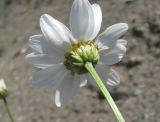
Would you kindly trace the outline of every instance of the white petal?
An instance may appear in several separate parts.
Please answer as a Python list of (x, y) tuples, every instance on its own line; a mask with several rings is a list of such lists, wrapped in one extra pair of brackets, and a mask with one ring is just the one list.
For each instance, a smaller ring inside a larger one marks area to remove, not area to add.
[(103, 50), (100, 52), (100, 58), (99, 62), (106, 65), (110, 65), (115, 64), (121, 61), (126, 51), (126, 47), (121, 44), (117, 44), (112, 50), (107, 50), (109, 49)]
[(42, 44), (40, 43), (44, 42), (45, 38), (44, 40), (43, 35), (35, 35), (31, 37), (30, 36), (29, 42), (29, 46), (35, 51), (39, 53), (43, 53)]
[(116, 44), (118, 39), (125, 34), (128, 29), (128, 25), (125, 23), (119, 23), (114, 25), (113, 25), (109, 27), (101, 34), (99, 36), (96, 41), (96, 43), (100, 44), (101, 45), (105, 46), (105, 48), (109, 48), (115, 45)]
[(31, 81), (33, 84), (38, 85), (47, 86), (47, 87), (52, 89), (55, 90), (58, 88), (61, 83), (69, 73), (69, 71), (65, 69), (64, 65), (62, 64), (57, 64), (53, 66), (46, 69), (41, 70), (38, 72), (37, 72), (34, 74), (33, 75), (31, 79)]
[(79, 80), (79, 76), (77, 75), (76, 74), (73, 78), (73, 75), (69, 74), (71, 75), (68, 75), (68, 77), (66, 77), (61, 85), (58, 89), (57, 91), (56, 89), (55, 102), (58, 107), (60, 107), (66, 102), (72, 98), (76, 94), (80, 87), (78, 86), (80, 86), (80, 82), (77, 80)]
[[(105, 65), (97, 64), (95, 68), (96, 71), (105, 85), (106, 85), (106, 81), (108, 80), (108, 77), (110, 69), (109, 67)], [(88, 75), (88, 79), (90, 83), (96, 87), (98, 87), (95, 80), (93, 78), (89, 73)]]
[(87, 85), (87, 79), (85, 74), (81, 74), (83, 75), (79, 75), (80, 79), (80, 87), (83, 87)]
[(65, 25), (61, 23), (55, 19), (50, 16), (50, 15), (45, 14), (41, 16), (40, 21), (40, 26), (43, 33), (45, 37), (48, 41), (50, 43), (54, 45), (54, 48), (60, 49), (60, 51), (65, 51), (69, 49), (70, 45), (70, 32)]
[(95, 18), (93, 12), (94, 14), (93, 10), (95, 11), (99, 11), (97, 9), (93, 9), (92, 7), (88, 0), (74, 0), (71, 10), (70, 17), (70, 26), (72, 33), (73, 36), (77, 39), (81, 41), (84, 40), (89, 40), (95, 36), (96, 35), (96, 31), (95, 34), (93, 34), (95, 29), (94, 30), (95, 26)]
[(95, 87), (98, 88), (98, 87), (95, 80), (94, 79), (90, 73), (88, 73), (86, 74), (87, 80), (88, 82)]
[(107, 66), (99, 64), (97, 64), (95, 68), (95, 69), (99, 75), (102, 81), (105, 82), (107, 81), (107, 78), (110, 68)]
[[(97, 64), (95, 68), (96, 72), (97, 72), (101, 79), (104, 84), (104, 85), (108, 85), (107, 84), (111, 86), (115, 86), (120, 84), (120, 79), (118, 75), (114, 70), (109, 68), (109, 67), (105, 65)], [(90, 74), (87, 74), (88, 78), (87, 76), (89, 82), (94, 86), (97, 87), (99, 86), (97, 85), (96, 82)]]
[(47, 68), (54, 65), (55, 64), (62, 62), (63, 62), (63, 57), (61, 56), (56, 56), (45, 54), (40, 54), (30, 53), (32, 54), (28, 54), (26, 57), (27, 61), (31, 64), (38, 68)]
[(90, 36), (90, 40), (92, 40), (96, 37), (100, 30), (102, 21), (102, 14), (101, 9), (99, 5), (95, 3), (96, 4), (92, 4), (92, 7), (95, 21), (94, 22), (95, 26), (94, 24), (94, 31), (91, 37)]
[(109, 75), (107, 83), (108, 85), (115, 86), (120, 84), (120, 79), (118, 74), (112, 69), (111, 68)]
[(35, 52), (40, 53), (48, 54), (56, 56), (65, 55), (59, 51), (61, 50), (56, 50), (58, 49), (54, 48), (54, 45), (50, 43), (45, 39), (43, 35), (39, 34), (40, 35), (35, 35), (30, 37), (29, 42), (30, 47), (35, 51)]
[(127, 41), (123, 39), (120, 39), (116, 41), (118, 42), (116, 43), (124, 45), (125, 47), (127, 45)]

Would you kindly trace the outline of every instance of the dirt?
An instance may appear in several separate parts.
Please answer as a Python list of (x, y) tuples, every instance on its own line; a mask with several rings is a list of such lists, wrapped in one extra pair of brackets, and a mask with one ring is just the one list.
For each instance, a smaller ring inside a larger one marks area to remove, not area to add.
[[(32, 86), (28, 81), (30, 77), (35, 70), (25, 60), (25, 55), (32, 51), (27, 44), (29, 36), (40, 33), (39, 19), (42, 14), (47, 13), (51, 15), (68, 26), (68, 17), (70, 9), (73, 0), (47, 0), (43, 1), (39, 0), (7, 0), (0, 8), (0, 65), (0, 77), (4, 78), (10, 91), (10, 93), (7, 99), (12, 110), (16, 122), (116, 122), (116, 120), (100, 92), (91, 86), (86, 87), (81, 89), (80, 93), (72, 100), (64, 106), (60, 108), (57, 108), (54, 103), (54, 94), (46, 88), (41, 88), (36, 86)], [(108, 87), (115, 101), (127, 122), (160, 122), (160, 65), (160, 0), (97, 0), (102, 9), (103, 15), (103, 22), (101, 32), (107, 27), (118, 22), (125, 22), (129, 24), (129, 30), (125, 37), (128, 41), (127, 49), (128, 50), (122, 62), (112, 67), (117, 70), (121, 78), (121, 84), (116, 87)], [(0, 122), (9, 122), (8, 117), (4, 110), (3, 102), (0, 100)]]

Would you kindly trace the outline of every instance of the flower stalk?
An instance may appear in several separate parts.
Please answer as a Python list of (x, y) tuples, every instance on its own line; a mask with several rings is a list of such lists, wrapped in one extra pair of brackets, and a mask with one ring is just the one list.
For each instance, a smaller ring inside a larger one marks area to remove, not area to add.
[(109, 104), (115, 115), (118, 121), (119, 122), (125, 122), (125, 121), (119, 110), (116, 105), (109, 92), (105, 86), (97, 73), (92, 64), (93, 63), (87, 62), (85, 65), (86, 68), (95, 80), (98, 86), (105, 97), (105, 98)]
[(8, 105), (6, 98), (8, 95), (8, 89), (5, 83), (4, 79), (0, 79), (0, 99), (3, 99), (6, 111), (9, 117), (11, 122), (14, 122), (14, 120)]
[(13, 116), (12, 115), (7, 101), (6, 98), (3, 98), (4, 103), (6, 111), (9, 117), (11, 122), (14, 122)]

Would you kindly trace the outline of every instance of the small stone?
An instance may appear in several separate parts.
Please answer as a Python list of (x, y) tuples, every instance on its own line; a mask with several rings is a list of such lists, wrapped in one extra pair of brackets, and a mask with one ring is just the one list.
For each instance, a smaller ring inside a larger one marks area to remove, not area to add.
[(27, 48), (23, 47), (20, 52), (22, 53), (20, 54), (23, 54), (27, 52)]
[(138, 62), (136, 61), (141, 62), (142, 61), (142, 57), (138, 56), (131, 56), (130, 59), (130, 61), (134, 62)]

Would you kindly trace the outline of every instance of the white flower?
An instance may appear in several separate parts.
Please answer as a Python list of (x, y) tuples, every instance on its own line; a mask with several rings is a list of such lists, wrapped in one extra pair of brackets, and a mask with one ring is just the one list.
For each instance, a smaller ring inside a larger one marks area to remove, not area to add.
[(0, 99), (7, 97), (8, 94), (8, 90), (3, 79), (0, 79)]
[(56, 91), (55, 98), (55, 104), (59, 107), (64, 103), (73, 97), (78, 91), (80, 87), (85, 86), (88, 82), (96, 86), (95, 82), (87, 71), (85, 70), (84, 65), (86, 61), (91, 61), (94, 65), (96, 70), (104, 82), (112, 86), (120, 84), (120, 78), (114, 70), (110, 68), (110, 65), (117, 63), (122, 59), (126, 51), (125, 45), (127, 44), (126, 40), (120, 39), (128, 29), (128, 25), (124, 23), (120, 23), (113, 25), (109, 27), (102, 33), (98, 36), (102, 21), (102, 15), (100, 6), (96, 3), (91, 5), (88, 0), (74, 0), (71, 10), (70, 17), (70, 27), (71, 31), (63, 24), (53, 18), (49, 15), (45, 14), (41, 16), (40, 21), (40, 25), (42, 32), (42, 34), (32, 36), (29, 40), (29, 44), (34, 51), (34, 52), (26, 56), (26, 60), (34, 66), (42, 69), (42, 70), (34, 74), (31, 79), (32, 83), (47, 86), (52, 89)]

